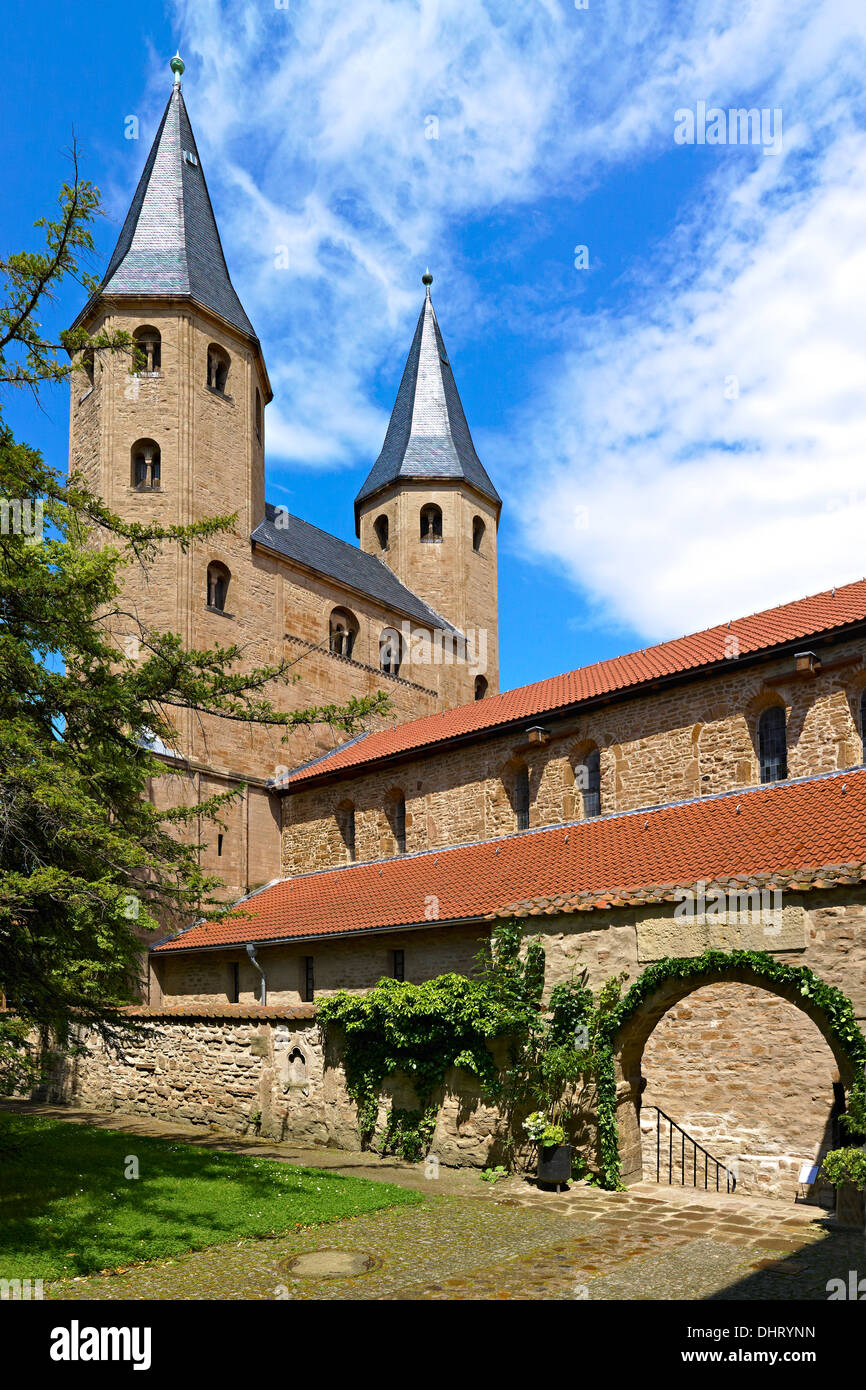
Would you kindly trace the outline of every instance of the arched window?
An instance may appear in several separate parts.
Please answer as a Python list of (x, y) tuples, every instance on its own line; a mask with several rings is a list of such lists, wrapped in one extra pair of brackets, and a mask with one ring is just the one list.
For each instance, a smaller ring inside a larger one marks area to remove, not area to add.
[(481, 517), (475, 516), (473, 520), (472, 531), (472, 537), (473, 549), (476, 553), (480, 552), (485, 531), (485, 524)]
[(208, 349), (207, 360), (207, 384), (210, 389), (220, 393), (225, 393), (226, 386), (230, 363), (230, 359), (227, 353), (217, 345), (212, 344)]
[(405, 797), (402, 791), (396, 790), (389, 794), (386, 803), (386, 812), (396, 845), (396, 852), (403, 855), (406, 851), (406, 806)]
[(151, 439), (143, 439), (136, 442), (131, 448), (131, 482), (133, 487), (140, 490), (159, 490), (161, 480), (161, 459), (159, 446)]
[(386, 628), (381, 632), (379, 645), (380, 663), (380, 668), (387, 674), (394, 676), (399, 674), (402, 659), (400, 634), (394, 628)]
[(784, 707), (774, 705), (764, 710), (759, 719), (758, 732), (760, 771), (761, 783), (768, 783), (783, 780), (787, 777), (786, 722)]
[(516, 819), (518, 831), (528, 829), (530, 822), (530, 793), (529, 770), (527, 764), (521, 760), (517, 760), (511, 770), (511, 797)]
[(389, 540), (389, 521), (387, 515), (382, 514), (374, 521), (374, 530), (381, 550), (388, 550)]
[(347, 800), (340, 803), (337, 809), (336, 816), (338, 828), (346, 846), (349, 859), (354, 862), (356, 857), (356, 834), (355, 811), (353, 803)]
[(213, 562), (208, 566), (207, 575), (207, 607), (224, 613), (230, 579), (230, 573), (226, 566), (218, 562)]
[(486, 695), (488, 687), (488, 681), (484, 676), (480, 675), (475, 678), (474, 689), (474, 696), (475, 700), (482, 700)]
[(88, 349), (83, 352), (80, 359), (80, 366), (86, 377), (90, 387), (94, 386), (95, 378), (95, 359), (93, 349)]
[(161, 335), (155, 327), (149, 326), (142, 326), (135, 330), (133, 336), (135, 344), (135, 358), (134, 369), (137, 374), (151, 374), (161, 371)]
[(866, 687), (860, 695), (859, 716), (860, 732), (863, 752), (862, 757), (863, 762), (866, 763)]
[(330, 650), (333, 654), (347, 658), (351, 657), (358, 630), (358, 624), (353, 615), (347, 609), (335, 608), (331, 613), (329, 621), (329, 642)]
[(440, 507), (434, 504), (428, 504), (421, 509), (420, 516), (420, 538), (422, 542), (433, 543), (442, 542), (442, 512)]
[(583, 814), (586, 818), (597, 816), (601, 813), (601, 774), (599, 749), (596, 747), (589, 750), (585, 755), (579, 769), (583, 804)]

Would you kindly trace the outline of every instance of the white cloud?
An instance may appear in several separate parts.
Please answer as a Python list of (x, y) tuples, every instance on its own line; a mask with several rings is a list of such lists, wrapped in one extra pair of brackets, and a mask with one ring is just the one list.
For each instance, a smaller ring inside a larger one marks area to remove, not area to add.
[[(467, 220), (530, 214), (544, 197), (578, 194), (603, 181), (609, 168), (671, 150), (674, 110), (697, 103), (782, 107), (785, 156), (722, 151), (669, 245), (652, 249), (652, 268), (633, 267), (623, 312), (566, 325), (564, 307), (539, 284), (525, 286), (516, 313), (532, 313), (535, 341), (550, 337), (551, 357), (496, 446), (520, 459), (520, 474), (495, 480), (526, 521), (527, 544), (588, 593), (598, 612), (658, 638), (866, 571), (860, 479), (864, 421), (862, 210), (866, 186), (863, 143), (854, 131), (855, 103), (861, 95), (866, 16), (860, 0), (763, 0), (731, 6), (727, 0), (607, 0), (581, 12), (563, 0), (516, 6), (512, 0), (325, 0), (278, 9), (263, 0), (175, 0), (188, 97), (236, 282), (266, 346), (278, 402), (269, 409), (269, 453), (315, 470), (373, 459), (386, 423), (369, 398), (377, 372), (397, 376), (419, 305), (418, 274), (427, 262), (448, 284), (447, 332), (481, 335), (495, 326), (488, 285), (475, 283), (461, 261), (460, 234)], [(588, 530), (571, 533), (560, 521), (575, 506), (588, 507)], [(740, 397), (725, 399), (725, 380), (738, 377)], [(429, 116), (438, 118), (438, 140), (425, 139)], [(286, 248), (289, 269), (276, 269), (276, 249)]]

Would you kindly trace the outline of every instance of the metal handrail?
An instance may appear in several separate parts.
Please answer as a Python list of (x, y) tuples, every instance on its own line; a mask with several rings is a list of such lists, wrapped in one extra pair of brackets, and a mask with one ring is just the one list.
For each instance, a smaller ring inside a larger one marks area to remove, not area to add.
[(681, 1136), (680, 1149), (680, 1184), (684, 1186), (688, 1185), (686, 1179), (686, 1141), (692, 1146), (692, 1186), (699, 1187), (697, 1157), (699, 1152), (704, 1158), (704, 1189), (709, 1190), (709, 1164), (715, 1167), (715, 1190), (720, 1191), (720, 1170), (725, 1176), (725, 1191), (731, 1194), (736, 1188), (736, 1175), (720, 1161), (716, 1159), (668, 1115), (657, 1106), (649, 1106), (656, 1112), (657, 1148), (657, 1182), (661, 1183), (662, 1158), (661, 1153), (661, 1119), (667, 1120), (669, 1127), (668, 1162), (668, 1185), (673, 1185), (673, 1175), (675, 1171), (674, 1142), (674, 1129)]

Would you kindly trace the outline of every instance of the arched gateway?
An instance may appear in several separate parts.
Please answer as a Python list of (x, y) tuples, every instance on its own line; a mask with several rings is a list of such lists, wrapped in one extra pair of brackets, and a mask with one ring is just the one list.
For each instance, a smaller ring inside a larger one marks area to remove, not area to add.
[(639, 1117), (644, 1046), (660, 1019), (678, 1002), (697, 989), (728, 981), (753, 986), (775, 993), (804, 1012), (815, 1023), (833, 1054), (846, 1094), (853, 1087), (863, 1089), (866, 1063), (866, 1039), (858, 1026), (850, 1000), (841, 991), (825, 983), (808, 968), (786, 966), (766, 954), (736, 951), (728, 953), (710, 951), (699, 957), (670, 959), (651, 965), (625, 995), (617, 1009), (610, 1015), (605, 1031), (609, 1040), (608, 1075), (600, 1078), (599, 1130), (604, 1172), (610, 1186), (618, 1179), (627, 1184), (642, 1179), (641, 1137)]

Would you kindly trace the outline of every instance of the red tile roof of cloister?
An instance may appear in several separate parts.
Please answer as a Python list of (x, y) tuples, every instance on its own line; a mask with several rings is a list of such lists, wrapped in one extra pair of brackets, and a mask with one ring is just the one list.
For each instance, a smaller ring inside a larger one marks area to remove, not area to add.
[(322, 871), (278, 882), (242, 902), (245, 917), (196, 925), (153, 949), (164, 952), (268, 940), (288, 940), (503, 916), (577, 911), (672, 897), (674, 887), (739, 878), (790, 888), (866, 880), (866, 768), (853, 770), (520, 833), (499, 839)]
[(866, 620), (866, 578), (855, 582), (698, 632), (416, 720), (358, 738), (285, 776), (276, 786), (289, 790), (312, 780), (440, 744), (459, 737), (542, 716), (589, 700), (715, 665), (730, 664), (732, 655), (742, 657), (766, 651), (783, 644), (809, 639)]

